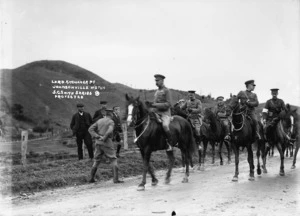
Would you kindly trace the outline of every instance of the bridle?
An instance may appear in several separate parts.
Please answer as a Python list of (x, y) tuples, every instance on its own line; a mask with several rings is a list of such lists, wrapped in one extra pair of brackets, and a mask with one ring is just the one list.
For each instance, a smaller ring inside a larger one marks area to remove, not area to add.
[(240, 125), (241, 123), (241, 127), (239, 128), (235, 128), (233, 121), (233, 118), (231, 121), (232, 126), (234, 131), (238, 131), (242, 130), (243, 126), (244, 128), (245, 122), (245, 113), (246, 109), (237, 113), (233, 112), (237, 110), (237, 109), (241, 110), (244, 106), (241, 108), (240, 109), (240, 105), (238, 102), (235, 107), (232, 110), (231, 115), (237, 116), (241, 115), (242, 117), (242, 121), (240, 122), (236, 122), (234, 123)]

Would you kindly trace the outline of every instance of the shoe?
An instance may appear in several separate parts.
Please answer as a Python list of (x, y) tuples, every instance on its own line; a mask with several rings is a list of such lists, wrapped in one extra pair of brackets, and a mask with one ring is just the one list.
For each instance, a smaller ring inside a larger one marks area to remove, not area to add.
[(123, 183), (125, 182), (121, 180), (117, 180), (113, 182), (116, 184), (121, 183)]

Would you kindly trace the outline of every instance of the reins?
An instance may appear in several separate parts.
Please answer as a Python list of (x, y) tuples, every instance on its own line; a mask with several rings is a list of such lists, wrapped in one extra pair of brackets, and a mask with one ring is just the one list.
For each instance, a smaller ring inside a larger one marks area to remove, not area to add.
[(139, 125), (134, 127), (135, 128), (139, 127), (141, 125), (146, 121), (144, 120), (148, 120), (146, 125), (142, 132), (141, 132), (139, 136), (134, 139), (134, 143), (136, 143), (138, 139), (142, 136), (148, 127), (150, 122), (150, 119), (149, 114)]

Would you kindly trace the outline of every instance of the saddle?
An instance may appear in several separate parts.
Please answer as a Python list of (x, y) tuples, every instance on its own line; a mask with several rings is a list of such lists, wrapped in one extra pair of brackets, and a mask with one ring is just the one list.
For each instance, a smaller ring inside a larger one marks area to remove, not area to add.
[[(155, 112), (153, 112), (153, 116), (155, 121), (159, 124), (163, 124), (162, 123), (161, 115)], [(172, 115), (171, 118), (170, 122), (172, 122), (174, 118)]]

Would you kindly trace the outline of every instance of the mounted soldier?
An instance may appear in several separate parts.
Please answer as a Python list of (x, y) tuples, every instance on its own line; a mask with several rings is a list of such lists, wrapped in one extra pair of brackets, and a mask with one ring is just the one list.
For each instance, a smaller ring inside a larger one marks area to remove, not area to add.
[(252, 120), (253, 125), (255, 130), (255, 135), (256, 139), (261, 140), (261, 137), (259, 133), (259, 127), (257, 117), (255, 113), (255, 107), (257, 107), (259, 103), (258, 100), (257, 96), (256, 94), (252, 92), (255, 88), (256, 84), (255, 86), (254, 80), (245, 81), (246, 89), (245, 91), (240, 91), (237, 96), (237, 97), (240, 101), (240, 104), (246, 108), (246, 113)]
[(188, 117), (187, 117), (190, 122), (192, 126), (195, 130), (195, 134), (196, 142), (199, 146), (200, 142), (200, 130), (202, 123), (201, 115), (202, 109), (202, 104), (200, 100), (195, 98), (195, 91), (193, 90), (189, 90), (191, 91), (188, 91), (189, 100), (187, 100), (185, 104), (182, 106), (182, 110), (186, 110), (188, 114)]
[(278, 90), (280, 89), (275, 88), (270, 90), (272, 91), (271, 92), (272, 98), (267, 101), (264, 108), (262, 112), (263, 116), (264, 131), (266, 138), (269, 137), (269, 134), (275, 127), (279, 121), (279, 115), (281, 111), (285, 110), (285, 104), (283, 100), (278, 98)]
[(230, 141), (230, 123), (228, 118), (229, 114), (229, 113), (225, 104), (223, 100), (224, 100), (224, 98), (223, 96), (219, 96), (218, 98), (217, 96), (217, 106), (215, 108), (215, 113), (218, 118), (219, 118), (221, 123), (225, 129), (225, 132), (226, 136), (225, 136), (224, 140), (229, 141)]
[(158, 119), (162, 122), (162, 126), (164, 131), (166, 135), (168, 147), (166, 151), (172, 151), (173, 147), (176, 143), (173, 142), (172, 137), (169, 126), (171, 121), (171, 98), (170, 91), (164, 84), (165, 75), (157, 74), (155, 76), (154, 74), (156, 85), (158, 89), (155, 93), (153, 102), (146, 101), (146, 105), (149, 107), (155, 108), (152, 110), (158, 115)]
[(185, 110), (182, 109), (183, 105), (185, 104), (185, 100), (184, 99), (180, 99), (180, 100), (176, 102), (174, 106), (172, 107), (171, 112), (172, 115), (178, 115), (186, 119), (188, 116)]

